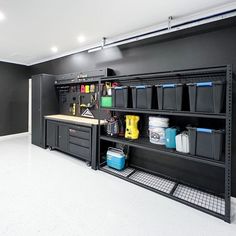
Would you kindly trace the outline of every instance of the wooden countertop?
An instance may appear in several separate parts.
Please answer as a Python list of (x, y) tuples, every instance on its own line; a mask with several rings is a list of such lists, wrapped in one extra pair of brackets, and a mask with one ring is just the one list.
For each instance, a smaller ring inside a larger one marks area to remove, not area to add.
[[(45, 119), (55, 120), (68, 122), (72, 123), (76, 123), (81, 124), (81, 123), (93, 125), (98, 125), (98, 119), (87, 118), (83, 117), (78, 117), (74, 116), (64, 115), (56, 114), (58, 115), (51, 115), (45, 116)], [(100, 124), (103, 125), (107, 122), (104, 120), (100, 120)]]

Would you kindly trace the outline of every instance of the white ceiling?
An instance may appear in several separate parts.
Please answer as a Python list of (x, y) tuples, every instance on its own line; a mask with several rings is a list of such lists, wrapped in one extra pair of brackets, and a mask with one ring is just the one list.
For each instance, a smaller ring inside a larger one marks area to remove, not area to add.
[[(182, 17), (227, 4), (234, 3), (236, 1), (226, 0), (147, 0), (96, 0), (0, 0), (0, 11), (4, 13), (7, 19), (0, 23), (0, 60), (18, 63), (28, 65), (54, 58), (67, 53), (78, 51), (101, 40), (102, 37), (111, 38), (164, 22), (167, 20), (168, 16), (178, 17)], [(81, 35), (86, 36), (86, 41), (80, 44), (76, 38)], [(58, 53), (53, 53), (50, 49), (54, 46), (58, 47)]]

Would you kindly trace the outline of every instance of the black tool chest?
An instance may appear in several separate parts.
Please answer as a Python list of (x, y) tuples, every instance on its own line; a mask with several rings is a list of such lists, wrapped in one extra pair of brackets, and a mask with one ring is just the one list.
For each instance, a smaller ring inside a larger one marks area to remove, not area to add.
[(45, 135), (46, 140), (46, 144), (51, 150), (56, 149), (61, 151), (72, 155), (86, 161), (94, 169), (96, 169), (96, 163), (97, 165), (96, 159), (97, 151), (96, 153), (97, 144), (96, 146), (97, 140), (97, 125), (85, 124), (75, 124), (68, 122), (62, 121), (50, 120), (50, 118), (46, 118), (45, 121), (46, 137)]
[(69, 129), (69, 142), (68, 150), (71, 154), (79, 156), (82, 158), (83, 158), (88, 161), (91, 161), (91, 137), (92, 131), (91, 133), (91, 128), (80, 126), (70, 126)]

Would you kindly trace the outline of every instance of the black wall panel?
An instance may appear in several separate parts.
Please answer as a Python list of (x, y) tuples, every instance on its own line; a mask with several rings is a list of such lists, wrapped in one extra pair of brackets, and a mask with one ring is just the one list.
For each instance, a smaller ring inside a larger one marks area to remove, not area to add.
[[(35, 65), (31, 67), (31, 74), (47, 73), (52, 74), (57, 74), (68, 73), (78, 71), (84, 71), (99, 68), (108, 67), (114, 69), (117, 74), (125, 74), (140, 73), (184, 69), (198, 67), (203, 67), (219, 65), (232, 64), (234, 68), (234, 73), (236, 73), (236, 18), (206, 25), (170, 34), (152, 39), (144, 40), (140, 42), (134, 43), (119, 47), (115, 47), (92, 53), (85, 52), (72, 55), (40, 64)], [(233, 181), (233, 193), (236, 197), (236, 133), (233, 127), (233, 159), (232, 163)], [(234, 110), (233, 123), (235, 123), (236, 99), (236, 88), (234, 82)]]
[(29, 68), (25, 66), (2, 62), (0, 62), (0, 136), (14, 134), (28, 131), (28, 90)]

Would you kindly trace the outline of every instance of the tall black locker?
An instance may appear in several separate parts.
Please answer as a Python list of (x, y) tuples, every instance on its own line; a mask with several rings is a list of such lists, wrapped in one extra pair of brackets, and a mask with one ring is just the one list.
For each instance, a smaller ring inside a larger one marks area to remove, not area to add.
[(55, 79), (56, 77), (52, 75), (42, 74), (38, 75), (36, 75), (32, 77), (32, 144), (45, 148), (44, 131), (44, 116), (47, 115), (58, 114), (59, 110), (58, 101), (55, 87), (54, 86)]

